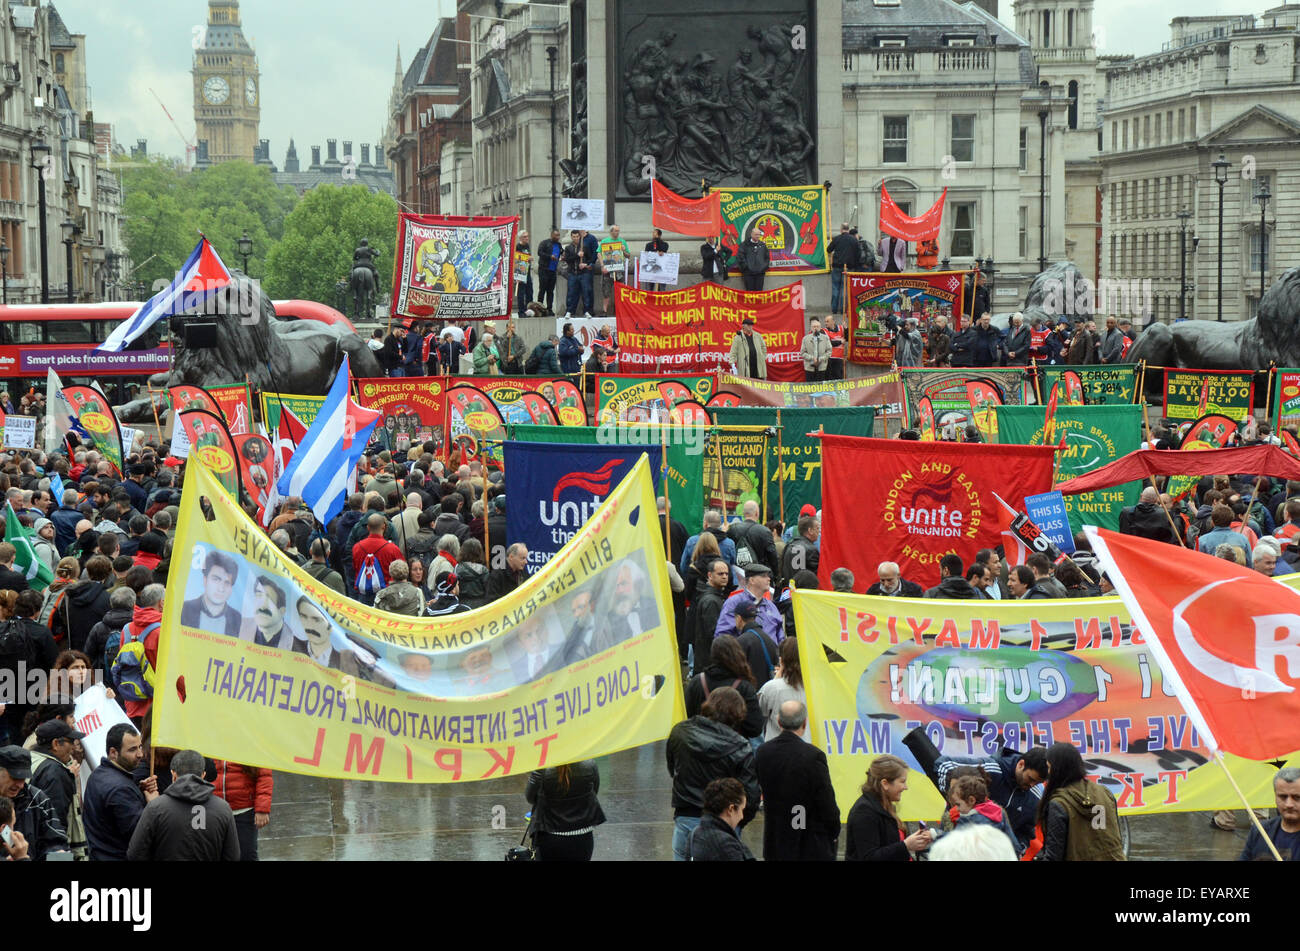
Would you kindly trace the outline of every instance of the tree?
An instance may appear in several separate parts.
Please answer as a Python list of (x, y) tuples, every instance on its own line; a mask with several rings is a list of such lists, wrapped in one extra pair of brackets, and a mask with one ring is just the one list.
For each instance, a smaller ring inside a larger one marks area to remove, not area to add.
[(397, 204), (390, 195), (370, 192), (365, 185), (356, 184), (343, 186), (322, 185), (308, 191), (284, 220), (283, 235), (267, 256), (264, 282), (270, 296), (279, 299), (291, 298), (312, 300), (334, 306), (337, 302), (337, 282), (349, 278), (353, 252), (363, 237), (379, 252), (376, 259), (379, 275), (378, 297), (389, 291), (387, 275), (391, 274), (397, 226)]
[(292, 187), (275, 185), (268, 168), (245, 162), (230, 162), (191, 172), (172, 160), (154, 158), (148, 165), (123, 170), (124, 205), (126, 242), (135, 269), (131, 278), (151, 286), (158, 280), (171, 280), (203, 233), (228, 267), (242, 268), (244, 262), (238, 251), (238, 240), (246, 231), (254, 243), (247, 270), (254, 278), (264, 276), (264, 261), (283, 231), (284, 221), (298, 200)]

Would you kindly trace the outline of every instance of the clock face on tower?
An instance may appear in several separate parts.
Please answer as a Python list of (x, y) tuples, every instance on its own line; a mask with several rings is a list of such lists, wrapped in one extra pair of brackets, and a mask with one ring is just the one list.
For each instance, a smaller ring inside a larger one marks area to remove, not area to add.
[(227, 101), (230, 91), (228, 82), (223, 77), (210, 77), (204, 83), (203, 88), (204, 98), (210, 103), (216, 105)]
[(245, 85), (245, 91), (246, 101), (248, 105), (255, 105), (257, 102), (257, 85), (253, 78), (247, 78)]

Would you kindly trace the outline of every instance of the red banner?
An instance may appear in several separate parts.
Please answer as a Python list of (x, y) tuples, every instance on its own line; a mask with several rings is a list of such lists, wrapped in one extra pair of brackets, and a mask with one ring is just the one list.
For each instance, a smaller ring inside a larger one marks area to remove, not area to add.
[(687, 199), (651, 178), (652, 218), (652, 227), (688, 236), (707, 237), (721, 233), (720, 192), (714, 192), (699, 199)]
[(274, 504), (276, 495), (272, 481), (274, 477), (273, 449), (269, 440), (259, 434), (244, 433), (233, 437), (244, 489), (247, 496), (255, 504), (259, 511), (264, 511), (269, 501)]
[(369, 378), (356, 380), (360, 405), (385, 413), (374, 434), (383, 447), (404, 457), (410, 448), (430, 441), (435, 444), (434, 457), (442, 457), (446, 437), (445, 380), (439, 377), (417, 377), (413, 378)]
[(805, 379), (800, 349), (804, 328), (802, 282), (767, 291), (744, 291), (706, 282), (673, 292), (657, 293), (639, 290), (620, 284), (615, 285), (620, 369), (636, 373), (705, 373), (720, 369), (730, 369), (730, 351), (734, 338), (746, 317), (754, 319), (756, 333), (761, 334), (767, 351), (767, 378), (774, 381), (795, 382)]
[(919, 217), (911, 217), (903, 213), (882, 183), (879, 231), (911, 243), (933, 240), (937, 241), (947, 189), (945, 188), (938, 201)]
[(179, 424), (183, 426), (190, 443), (190, 458), (198, 457), (236, 501), (240, 500), (240, 477), (235, 446), (224, 420), (218, 414), (202, 409), (182, 410), (178, 415)]
[(819, 579), (828, 588), (832, 569), (847, 566), (855, 575), (855, 590), (864, 591), (876, 580), (879, 563), (896, 561), (904, 578), (928, 588), (939, 583), (939, 562), (944, 554), (956, 553), (968, 567), (979, 549), (996, 547), (1002, 539), (994, 491), (1013, 505), (1023, 509), (1025, 496), (1051, 489), (1054, 447), (889, 440), (828, 435), (822, 438), (823, 526)]
[(245, 383), (208, 387), (207, 391), (219, 407), (226, 421), (231, 435), (235, 436), (252, 432), (252, 410), (249, 385)]

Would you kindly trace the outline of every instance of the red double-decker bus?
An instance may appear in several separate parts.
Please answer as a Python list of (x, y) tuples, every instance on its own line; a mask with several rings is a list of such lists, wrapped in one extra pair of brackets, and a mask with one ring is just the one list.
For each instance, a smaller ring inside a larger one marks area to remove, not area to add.
[[(98, 382), (113, 403), (122, 403), (134, 398), (134, 391), (145, 386), (150, 375), (171, 368), (171, 349), (164, 339), (168, 323), (162, 320), (120, 354), (95, 351), (119, 323), (129, 318), (141, 305), (129, 301), (83, 304), (0, 305), (0, 386), (8, 389), (14, 402), (32, 387), (43, 389), (49, 367), (54, 369), (64, 384)], [(346, 317), (332, 308), (313, 301), (287, 300), (273, 302), (279, 320), (313, 320), (354, 329)]]

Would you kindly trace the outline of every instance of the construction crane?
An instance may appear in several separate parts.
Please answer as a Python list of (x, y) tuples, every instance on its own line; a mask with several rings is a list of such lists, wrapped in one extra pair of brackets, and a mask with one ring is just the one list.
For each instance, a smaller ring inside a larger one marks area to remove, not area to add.
[(191, 157), (197, 153), (197, 147), (187, 139), (172, 115), (156, 92), (150, 87), (150, 92), (158, 102), (163, 111), (173, 126), (179, 138), (185, 143), (186, 149), (186, 166), (188, 167), (191, 163)]

